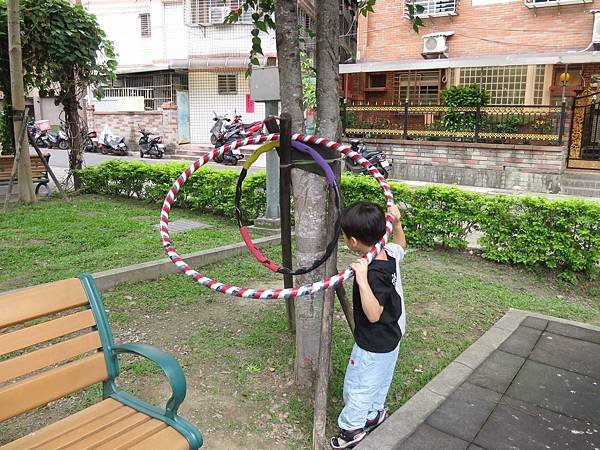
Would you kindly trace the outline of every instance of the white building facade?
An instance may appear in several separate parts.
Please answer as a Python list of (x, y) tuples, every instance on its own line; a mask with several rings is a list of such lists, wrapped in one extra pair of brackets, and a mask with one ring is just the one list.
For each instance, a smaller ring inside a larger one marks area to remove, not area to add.
[[(97, 17), (99, 23), (115, 46), (118, 57), (118, 81), (106, 91), (107, 97), (100, 102), (92, 100), (97, 111), (111, 111), (130, 107), (156, 110), (169, 101), (176, 103), (179, 110), (179, 120), (189, 120), (189, 136), (180, 136), (180, 143), (208, 143), (213, 113), (233, 115), (234, 111), (242, 115), (244, 122), (264, 119), (264, 105), (251, 102), (249, 81), (245, 76), (251, 45), (251, 14), (245, 13), (237, 24), (223, 24), (223, 20), (232, 8), (238, 8), (238, 0), (181, 0), (82, 0), (83, 6)], [(260, 33), (264, 55), (260, 63), (265, 65), (267, 57), (276, 57), (275, 34)]]

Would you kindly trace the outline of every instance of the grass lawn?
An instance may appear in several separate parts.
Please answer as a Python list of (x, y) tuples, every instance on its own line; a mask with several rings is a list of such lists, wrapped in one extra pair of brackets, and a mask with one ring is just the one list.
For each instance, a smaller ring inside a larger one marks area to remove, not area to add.
[[(285, 307), (282, 301), (263, 301), (229, 298), (195, 285), (183, 275), (173, 275), (157, 281), (122, 285), (104, 294), (116, 340), (121, 342), (134, 341), (153, 343), (174, 354), (185, 368), (188, 384), (188, 395), (181, 412), (201, 429), (205, 436), (207, 449), (249, 448), (254, 449), (309, 448), (312, 424), (312, 407), (305, 393), (296, 391), (293, 384), (293, 339), (286, 331)], [(572, 286), (558, 283), (552, 275), (534, 273), (486, 262), (467, 253), (436, 251), (413, 251), (407, 256), (403, 269), (407, 311), (408, 331), (403, 340), (395, 376), (388, 399), (390, 410), (396, 410), (482, 334), (511, 307), (600, 325), (600, 283), (596, 281)], [(0, 444), (94, 401), (101, 394), (97, 387), (55, 403), (48, 408), (0, 425)], [(333, 368), (328, 419), (329, 429), (333, 433), (340, 408), (343, 378), (353, 339), (338, 308), (335, 319), (333, 345)], [(219, 280), (254, 287), (280, 286), (280, 279), (246, 256), (211, 267), (205, 272)], [(126, 362), (122, 385), (141, 396), (161, 405), (169, 397), (168, 386), (152, 366), (132, 360)], [(278, 248), (271, 248), (268, 255), (278, 260)], [(340, 260), (346, 262), (352, 257), (342, 254)]]
[[(89, 195), (75, 196), (69, 203), (59, 198), (49, 198), (31, 206), (17, 206), (0, 216), (0, 291), (32, 285), (70, 277), (85, 272), (94, 272), (165, 257), (158, 230), (155, 226), (159, 220), (160, 207), (142, 202)], [(176, 208), (169, 217), (171, 221), (184, 218), (197, 220), (211, 226), (172, 235), (173, 242), (180, 254), (212, 248), (242, 241), (237, 227), (233, 222), (217, 217)], [(258, 237), (260, 232), (253, 232)]]

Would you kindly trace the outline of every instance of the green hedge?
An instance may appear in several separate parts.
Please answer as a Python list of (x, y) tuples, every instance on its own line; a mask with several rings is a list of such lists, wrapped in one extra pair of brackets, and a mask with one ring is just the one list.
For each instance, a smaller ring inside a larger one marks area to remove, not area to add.
[[(479, 230), (484, 234), (480, 241), (483, 257), (498, 262), (561, 270), (568, 278), (577, 272), (592, 273), (600, 259), (600, 203), (575, 199), (559, 200), (514, 196), (489, 196), (464, 191), (454, 187), (429, 186), (414, 190), (399, 183), (390, 183), (396, 200), (411, 206), (403, 212), (403, 220), (410, 246), (430, 249), (438, 244), (448, 248), (467, 248), (466, 236), (472, 231)], [(115, 160), (81, 170), (84, 192), (118, 196), (135, 197), (160, 205), (176, 177), (187, 167), (186, 163), (149, 164)], [(234, 203), (235, 187), (238, 174), (236, 170), (215, 170), (205, 167), (193, 175), (184, 185), (176, 199), (176, 205), (229, 217), (234, 217)], [(345, 206), (361, 201), (371, 201), (384, 207), (385, 201), (378, 183), (370, 177), (344, 174), (341, 181), (341, 188)], [(266, 178), (263, 172), (249, 175), (244, 183), (242, 206), (250, 220), (264, 213), (266, 200)]]

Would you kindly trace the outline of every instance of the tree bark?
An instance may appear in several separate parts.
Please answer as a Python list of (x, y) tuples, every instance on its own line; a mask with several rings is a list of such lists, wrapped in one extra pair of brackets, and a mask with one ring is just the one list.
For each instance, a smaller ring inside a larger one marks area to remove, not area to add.
[[(81, 136), (79, 112), (79, 106), (77, 92), (75, 75), (73, 74), (72, 78), (62, 102), (64, 108), (69, 137), (69, 170), (78, 170), (82, 168), (83, 160), (83, 150), (80, 144), (81, 140)], [(75, 190), (80, 189), (81, 183), (79, 175), (76, 171), (73, 177)]]
[(341, 137), (339, 86), (339, 2), (331, 0), (317, 0), (317, 9), (319, 13), (317, 17), (317, 45), (316, 54), (317, 86), (317, 113), (318, 127), (320, 135), (337, 140)]
[[(317, 16), (317, 38), (316, 59), (317, 81), (317, 128), (320, 135), (333, 140), (339, 140), (341, 133), (341, 126), (339, 104), (339, 0), (316, 0), (316, 8), (319, 12)], [(322, 307), (322, 319), (320, 333), (319, 364), (319, 371), (315, 388), (313, 432), (313, 449), (318, 450), (328, 448), (326, 437), (327, 398), (329, 383), (331, 360), (331, 342), (332, 338), (334, 291), (330, 290), (326, 292)], [(327, 262), (327, 275), (333, 274), (337, 265), (337, 251)], [(332, 225), (335, 213), (330, 212), (328, 226), (320, 229), (327, 228), (330, 236), (333, 232)], [(334, 165), (336, 175), (339, 179), (341, 172), (341, 165), (337, 161)]]
[(15, 151), (20, 153), (18, 172), (18, 179), (19, 197), (20, 201), (27, 203), (33, 203), (37, 201), (33, 187), (27, 133), (25, 133), (21, 136), (22, 127), (25, 126), (23, 114), (25, 106), (24, 98), (25, 98), (23, 79), (22, 57), (20, 31), (20, 21), (19, 0), (8, 0), (7, 5), (7, 10), (9, 50), (11, 81), (11, 90), (13, 110), (16, 113), (13, 117), (13, 124), (15, 140)]
[(281, 103), (281, 111), (289, 113), (292, 119), (292, 132), (301, 132), (303, 127), (303, 106), (302, 83), (300, 67), (299, 44), (299, 36), (296, 0), (276, 0), (275, 5), (276, 44), (280, 83)]

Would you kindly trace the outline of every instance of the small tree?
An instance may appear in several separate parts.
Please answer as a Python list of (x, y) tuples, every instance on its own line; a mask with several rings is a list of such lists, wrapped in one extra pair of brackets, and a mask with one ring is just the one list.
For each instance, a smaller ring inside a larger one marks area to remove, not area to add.
[[(71, 148), (70, 169), (80, 169), (82, 164), (82, 150), (80, 146), (81, 129), (79, 115), (80, 101), (89, 86), (98, 97), (102, 97), (102, 86), (114, 80), (117, 63), (112, 42), (107, 39), (105, 34), (98, 24), (95, 16), (87, 12), (79, 5), (73, 5), (67, 0), (21, 0), (23, 61), (25, 74), (25, 84), (27, 88), (38, 88), (41, 95), (56, 97), (56, 104), (63, 104)], [(0, 0), (0, 59), (6, 58), (4, 41), (6, 34), (6, 9), (4, 0)], [(5, 94), (10, 91), (10, 86), (7, 66), (0, 65), (0, 88)], [(79, 177), (75, 175), (75, 186), (79, 187)]]

